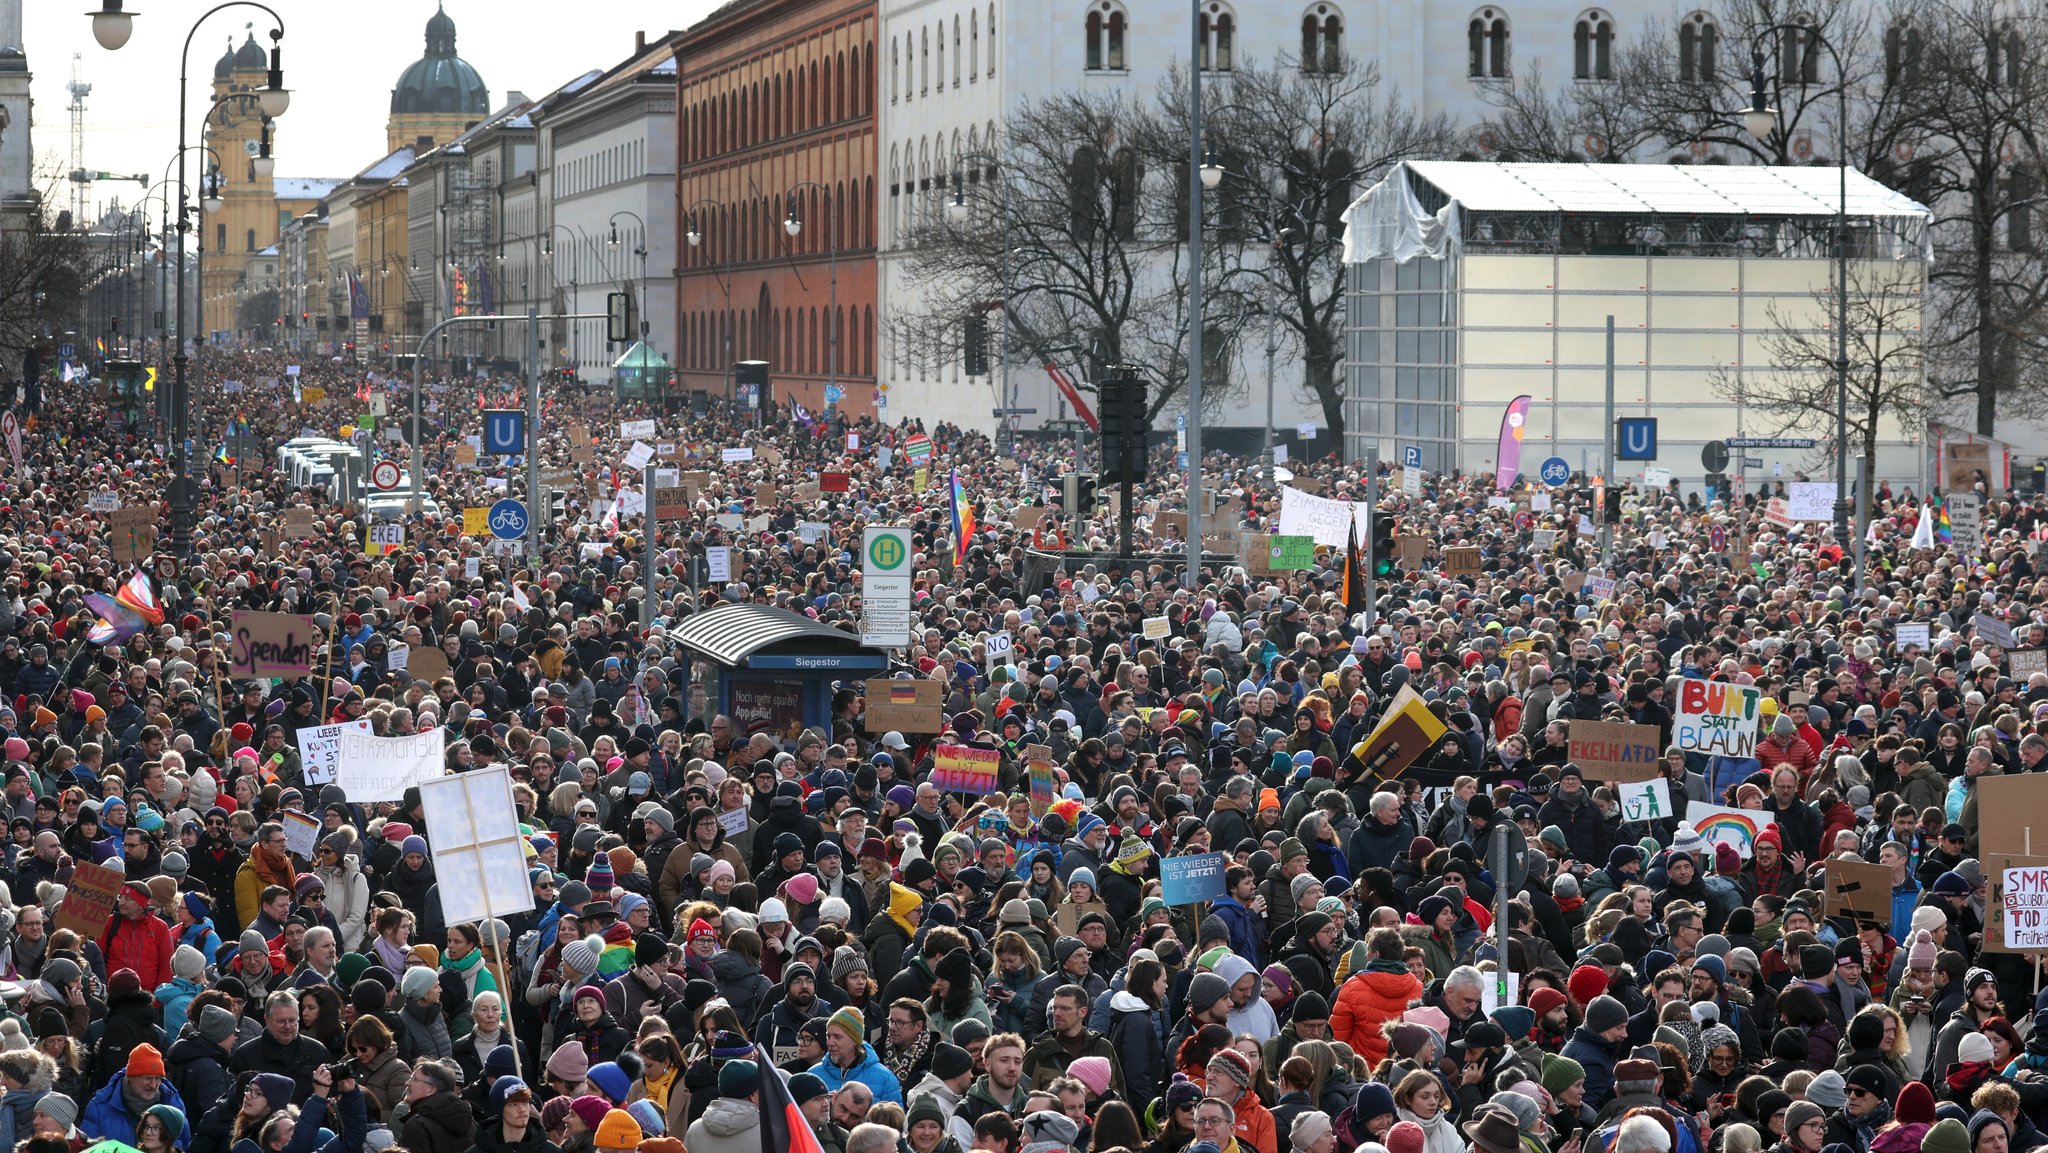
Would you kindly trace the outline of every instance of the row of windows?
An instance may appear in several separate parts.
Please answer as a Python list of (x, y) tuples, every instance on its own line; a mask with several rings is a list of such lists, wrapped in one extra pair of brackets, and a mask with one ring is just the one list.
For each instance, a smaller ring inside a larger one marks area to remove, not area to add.
[[(873, 41), (848, 51), (816, 52), (816, 58), (787, 67), (774, 76), (697, 100), (684, 109), (680, 118), (685, 130), (680, 145), (683, 161), (701, 160), (724, 153), (772, 143), (827, 125), (872, 114), (876, 79)], [(792, 56), (808, 54), (808, 46), (790, 52)]]
[(995, 127), (992, 121), (987, 124), (985, 137), (980, 127), (969, 128), (964, 145), (959, 130), (952, 132), (950, 161), (944, 137), (920, 138), (916, 145), (891, 146), (887, 172), (891, 211), (887, 238), (891, 243), (910, 233), (920, 193), (939, 198), (950, 197), (955, 166), (962, 168), (964, 178), (978, 181), (984, 168), (992, 175), (994, 171)]
[(755, 359), (768, 361), (776, 374), (835, 375), (842, 377), (872, 377), (874, 373), (874, 315), (872, 306), (842, 305), (838, 307), (840, 339), (835, 370), (830, 339), (833, 315), (828, 308), (770, 308), (764, 287), (760, 307), (750, 312), (726, 313), (715, 309), (685, 313), (683, 319), (682, 368), (722, 372), (731, 360)]
[[(933, 43), (936, 38), (937, 91), (945, 91), (949, 85), (947, 59), (947, 27), (943, 18), (932, 27), (920, 28), (914, 35), (907, 32), (899, 39), (891, 36), (890, 65), (891, 102), (914, 99), (933, 92)], [(981, 76), (996, 76), (996, 37), (997, 17), (994, 3), (987, 6), (988, 43), (983, 68), (984, 53), (981, 41), (981, 10), (969, 11), (964, 43), (961, 19), (956, 13), (951, 22), (952, 60), (949, 87), (959, 89), (963, 79), (963, 58), (966, 83), (975, 84)]]
[[(1129, 14), (1120, 0), (1097, 0), (1088, 7), (1084, 29), (1084, 66), (1091, 71), (1126, 71), (1129, 67), (1127, 52), (1131, 28)], [(1336, 71), (1341, 67), (1343, 24), (1341, 12), (1331, 3), (1315, 3), (1301, 16), (1299, 64), (1304, 72)], [(1219, 0), (1211, 0), (1199, 9), (1200, 32), (1199, 65), (1205, 71), (1225, 72), (1234, 70), (1237, 18), (1229, 5)]]
[[(1468, 76), (1477, 79), (1501, 79), (1509, 76), (1512, 29), (1504, 8), (1484, 7), (1468, 22)], [(1616, 23), (1611, 13), (1589, 9), (1576, 19), (1573, 31), (1573, 78), (1579, 80), (1613, 80)], [(1784, 84), (1812, 84), (1821, 82), (1821, 63), (1826, 54), (1822, 37), (1811, 16), (1797, 15), (1787, 22), (1802, 29), (1789, 28), (1777, 38), (1777, 78)], [(1677, 69), (1679, 81), (1714, 82), (1722, 36), (1712, 16), (1697, 11), (1681, 20), (1677, 30)], [(1994, 86), (2019, 87), (2023, 71), (2024, 43), (2017, 30), (2004, 26), (1986, 42), (1985, 77)], [(1917, 81), (1921, 52), (1921, 34), (1910, 21), (1900, 21), (1887, 28), (1884, 44), (1887, 78), (1893, 83)]]
[(605, 187), (645, 175), (645, 141), (626, 141), (575, 159), (557, 163), (554, 170), (557, 196), (567, 196)]
[(874, 247), (876, 210), (873, 177), (856, 182), (839, 182), (828, 199), (815, 186), (798, 190), (796, 210), (800, 226), (797, 236), (789, 236), (785, 225), (790, 209), (786, 196), (772, 194), (698, 210), (687, 218), (684, 231), (697, 230), (701, 240), (686, 257), (695, 268), (717, 268), (728, 262), (772, 261), (797, 256), (830, 254), (836, 244), (840, 253)]

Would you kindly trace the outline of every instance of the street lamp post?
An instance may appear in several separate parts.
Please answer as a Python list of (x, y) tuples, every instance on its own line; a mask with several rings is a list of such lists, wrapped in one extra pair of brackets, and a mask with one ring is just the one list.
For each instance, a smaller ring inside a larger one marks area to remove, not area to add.
[[(723, 341), (722, 367), (721, 371), (725, 386), (725, 398), (729, 406), (733, 401), (732, 384), (731, 280), (730, 263), (732, 251), (729, 227), (726, 242), (721, 245), (723, 273), (717, 276), (724, 300), (724, 311), (721, 315), (719, 325)], [(692, 249), (699, 248), (705, 237), (697, 222), (697, 210), (706, 206), (716, 212), (722, 210), (724, 206), (708, 199), (701, 199), (686, 208), (691, 218), (685, 240)]]
[(1186, 587), (1191, 591), (1199, 590), (1202, 550), (1202, 417), (1204, 298), (1203, 269), (1203, 191), (1217, 187), (1223, 172), (1204, 149), (1202, 81), (1204, 40), (1199, 0), (1190, 0), (1190, 142), (1188, 184), (1189, 331), (1187, 449), (1188, 454), (1186, 516), (1188, 529)]
[[(1848, 372), (1848, 301), (1847, 268), (1848, 226), (1846, 203), (1848, 133), (1846, 75), (1837, 48), (1813, 25), (1780, 22), (1758, 32), (1758, 37), (1777, 37), (1781, 44), (1788, 32), (1796, 49), (1803, 43), (1817, 43), (1827, 50), (1836, 67), (1838, 182), (1838, 204), (1832, 227), (1836, 272), (1836, 433), (1837, 449), (1836, 472), (1837, 498), (1834, 505), (1835, 536), (1842, 551), (1841, 568), (1848, 569), (1853, 565), (1847, 461), (1849, 452), (1847, 416)], [(1778, 111), (1770, 106), (1765, 90), (1765, 57), (1760, 42), (1752, 47), (1752, 89), (1750, 106), (1739, 113), (1746, 130), (1759, 139), (1767, 139), (1778, 124)], [(1867, 487), (1873, 478), (1864, 476), (1861, 482)]]
[[(609, 232), (608, 246), (616, 250), (621, 244), (616, 222), (620, 216), (630, 217), (640, 227), (639, 238), (632, 251), (640, 260), (640, 298), (638, 308), (638, 333), (642, 364), (638, 367), (644, 370), (648, 349), (650, 326), (648, 318), (649, 291), (647, 270), (648, 252), (648, 235), (644, 219), (631, 210), (617, 210), (608, 219)], [(667, 390), (664, 385), (662, 399), (663, 411), (666, 411)], [(642, 379), (643, 399), (648, 399), (645, 395), (646, 381)], [(652, 498), (651, 491), (648, 498), (651, 518)], [(615, 397), (617, 377), (614, 381)]]
[[(182, 331), (174, 360), (172, 390), (174, 479), (170, 487), (172, 551), (181, 559), (190, 559), (197, 488), (190, 475), (191, 453), (189, 359)], [(263, 115), (273, 119), (284, 114), (290, 105), (290, 91), (284, 87), (279, 43), (284, 33), (284, 22), (275, 10), (257, 0), (225, 0), (202, 13), (187, 32), (180, 54), (178, 160), (180, 188), (186, 187), (185, 157), (188, 126), (189, 51), (194, 34), (209, 17), (227, 8), (239, 6), (255, 7), (268, 14), (277, 25), (271, 32), (266, 86), (254, 94)], [(123, 11), (123, 0), (102, 0), (101, 10), (91, 14), (93, 35), (102, 48), (113, 52), (126, 44), (131, 34), (133, 14)], [(185, 298), (184, 263), (181, 256), (177, 272), (177, 295), (181, 314)]]
[(787, 215), (783, 225), (787, 235), (794, 239), (801, 233), (802, 223), (797, 211), (798, 192), (805, 188), (817, 189), (824, 202), (828, 228), (828, 246), (830, 250), (828, 312), (828, 376), (824, 396), (828, 397), (836, 385), (841, 322), (836, 309), (837, 276), (836, 271), (837, 242), (836, 227), (836, 207), (832, 202), (831, 190), (823, 184), (806, 180), (792, 185), (786, 193)]

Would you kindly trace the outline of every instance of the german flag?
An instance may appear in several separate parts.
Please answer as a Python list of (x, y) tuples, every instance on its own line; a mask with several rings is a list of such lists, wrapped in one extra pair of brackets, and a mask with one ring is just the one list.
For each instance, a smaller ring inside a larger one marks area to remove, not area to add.
[(1368, 608), (1365, 589), (1366, 567), (1358, 546), (1356, 521), (1354, 517), (1348, 527), (1342, 574), (1342, 600), (1347, 616), (1364, 612)]
[(762, 1153), (823, 1153), (822, 1147), (789, 1091), (765, 1044), (756, 1043), (756, 1060), (760, 1070), (761, 1084), (758, 1096), (761, 1119)]

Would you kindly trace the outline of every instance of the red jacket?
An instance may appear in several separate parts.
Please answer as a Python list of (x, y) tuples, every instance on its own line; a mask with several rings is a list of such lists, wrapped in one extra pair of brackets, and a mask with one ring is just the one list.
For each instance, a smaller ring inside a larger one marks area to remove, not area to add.
[(1388, 1041), (1380, 1029), (1384, 1021), (1399, 1020), (1412, 1002), (1423, 997), (1422, 983), (1404, 968), (1399, 974), (1367, 970), (1351, 975), (1338, 990), (1330, 1015), (1332, 1034), (1337, 1040), (1345, 1043), (1375, 1068), (1387, 1055)]
[(152, 991), (172, 979), (171, 958), (174, 947), (174, 938), (169, 926), (151, 911), (133, 921), (116, 914), (110, 918), (108, 927), (101, 939), (100, 946), (109, 975), (125, 968), (136, 972), (143, 991)]

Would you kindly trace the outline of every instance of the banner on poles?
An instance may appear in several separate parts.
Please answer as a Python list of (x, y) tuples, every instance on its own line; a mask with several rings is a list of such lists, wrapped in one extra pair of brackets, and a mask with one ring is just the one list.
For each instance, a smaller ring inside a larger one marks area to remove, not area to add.
[(343, 733), (338, 743), (335, 780), (350, 801), (367, 802), (403, 799), (406, 789), (445, 774), (445, 745), (439, 729), (411, 736), (382, 738), (360, 733)]
[(301, 758), (302, 774), (307, 784), (324, 785), (334, 781), (341, 737), (346, 733), (373, 734), (371, 723), (366, 719), (354, 721), (308, 727), (297, 730), (296, 741)]

